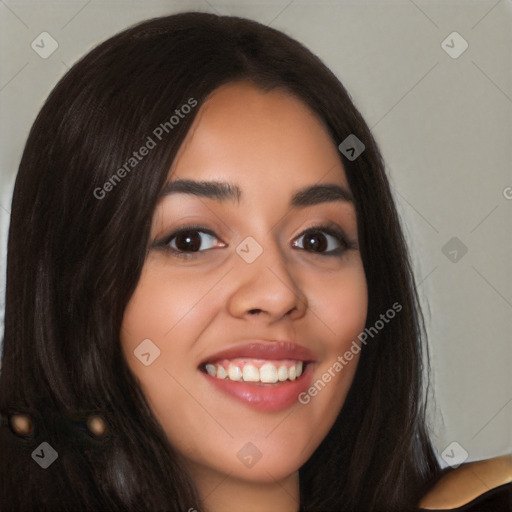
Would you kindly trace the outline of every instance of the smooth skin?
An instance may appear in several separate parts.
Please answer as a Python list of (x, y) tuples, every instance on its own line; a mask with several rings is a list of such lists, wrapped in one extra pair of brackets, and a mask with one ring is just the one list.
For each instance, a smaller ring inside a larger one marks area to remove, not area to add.
[[(171, 168), (168, 180), (225, 181), (241, 188), (239, 201), (200, 197), (178, 192), (161, 198), (155, 210), (151, 232), (151, 245), (138, 285), (126, 309), (121, 334), (122, 347), (128, 363), (173, 446), (185, 457), (208, 512), (298, 511), (299, 505), (299, 470), (325, 437), (340, 411), (354, 377), (359, 353), (305, 405), (297, 402), (283, 411), (262, 412), (216, 389), (199, 369), (200, 363), (215, 352), (252, 340), (290, 340), (309, 348), (315, 356), (313, 383), (328, 371), (364, 329), (367, 311), (367, 283), (357, 243), (357, 222), (354, 204), (349, 201), (331, 201), (300, 208), (290, 208), (291, 197), (300, 188), (320, 184), (335, 184), (350, 190), (336, 145), (319, 118), (300, 100), (283, 90), (263, 91), (250, 82), (235, 82), (217, 88), (203, 104)], [(167, 240), (173, 232), (190, 224), (201, 225), (216, 235), (195, 231), (195, 251), (189, 259), (177, 256), (176, 251), (191, 253), (183, 238)], [(144, 366), (133, 352), (144, 339), (150, 339), (161, 351), (151, 366)], [(316, 229), (312, 245), (303, 233), (307, 228), (334, 222), (350, 242), (347, 247), (332, 236)], [(263, 248), (263, 253), (249, 264), (235, 250), (249, 236)], [(244, 465), (236, 454), (250, 441), (261, 453), (261, 459), (251, 467)], [(325, 256), (324, 252), (341, 248), (341, 254)], [(168, 241), (166, 250), (153, 242)]]

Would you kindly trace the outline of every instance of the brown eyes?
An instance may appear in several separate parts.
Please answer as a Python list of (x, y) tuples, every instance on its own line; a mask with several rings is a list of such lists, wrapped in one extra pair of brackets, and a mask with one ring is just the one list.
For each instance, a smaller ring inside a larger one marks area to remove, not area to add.
[[(194, 229), (188, 229), (184, 230), (180, 230), (174, 234), (168, 243), (169, 247), (175, 251), (180, 252), (199, 252), (202, 245), (203, 244), (202, 250), (207, 250), (213, 248), (216, 237), (212, 234), (209, 233), (204, 230)], [(171, 247), (173, 243), (175, 247)], [(202, 232), (203, 236), (200, 235)]]
[[(171, 255), (183, 258), (194, 258), (211, 249), (215, 248), (215, 240), (219, 239), (214, 232), (203, 226), (194, 225), (181, 228), (162, 239), (155, 242), (154, 246), (168, 251)], [(293, 243), (292, 246), (308, 252), (326, 256), (340, 256), (348, 249), (353, 248), (355, 244), (349, 241), (343, 231), (337, 225), (329, 224), (330, 225), (314, 226), (309, 228), (298, 236)], [(221, 248), (227, 245), (222, 243)]]

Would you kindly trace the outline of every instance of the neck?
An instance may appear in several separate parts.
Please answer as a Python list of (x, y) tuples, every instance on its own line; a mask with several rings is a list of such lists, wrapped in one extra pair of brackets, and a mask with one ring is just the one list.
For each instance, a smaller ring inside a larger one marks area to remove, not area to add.
[(241, 479), (215, 472), (210, 469), (195, 466), (192, 474), (200, 495), (203, 501), (204, 512), (299, 512), (300, 501), (299, 492), (299, 476), (298, 471), (281, 480), (272, 480), (268, 482), (256, 482)]

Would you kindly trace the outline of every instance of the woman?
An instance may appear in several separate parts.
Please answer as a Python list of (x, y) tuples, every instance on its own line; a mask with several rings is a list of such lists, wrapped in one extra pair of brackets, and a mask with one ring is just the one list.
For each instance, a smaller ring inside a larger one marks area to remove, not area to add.
[(4, 420), (2, 431), (2, 510), (308, 510), (412, 510), (441, 473), (425, 428), (422, 376), (422, 322), (408, 255), (380, 155), (370, 131), (339, 81), (313, 54), (280, 32), (246, 20), (193, 12), (147, 21), (106, 41), (78, 62), (54, 89), (31, 130), (16, 182), (9, 239), (4, 351), (0, 384), (0, 405)]

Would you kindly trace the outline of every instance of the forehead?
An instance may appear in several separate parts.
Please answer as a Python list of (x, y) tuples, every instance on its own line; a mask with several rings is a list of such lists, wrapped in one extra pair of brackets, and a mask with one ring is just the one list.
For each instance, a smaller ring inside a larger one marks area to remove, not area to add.
[(177, 179), (214, 180), (236, 183), (243, 189), (248, 188), (254, 192), (268, 192), (272, 189), (298, 188), (322, 181), (348, 186), (342, 163), (335, 144), (321, 119), (300, 99), (288, 92), (280, 89), (265, 91), (250, 82), (237, 82), (224, 85), (215, 90), (202, 105), (174, 161), (170, 174), (169, 181)]

